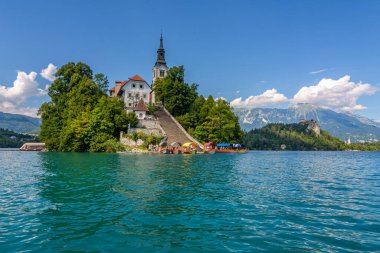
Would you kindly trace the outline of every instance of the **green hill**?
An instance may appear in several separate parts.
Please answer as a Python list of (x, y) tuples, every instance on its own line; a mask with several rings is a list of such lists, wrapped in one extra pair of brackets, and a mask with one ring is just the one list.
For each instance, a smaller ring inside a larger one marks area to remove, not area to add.
[[(309, 124), (301, 123), (286, 124), (278, 123), (269, 124), (260, 129), (251, 130), (250, 132), (246, 133), (243, 139), (244, 144), (250, 149), (263, 150), (279, 150), (283, 149), (288, 150), (346, 150), (350, 148), (342, 141), (334, 137), (327, 132), (322, 130), (315, 131), (311, 129)], [(319, 126), (314, 122), (315, 125)]]
[(21, 147), (23, 143), (28, 142), (39, 142), (38, 137), (25, 134), (21, 134), (5, 129), (0, 128), (0, 148), (17, 148)]
[(13, 114), (0, 112), (0, 128), (11, 130), (20, 133), (32, 133), (34, 134), (39, 133), (40, 129), (41, 120), (39, 118), (35, 118), (23, 115)]

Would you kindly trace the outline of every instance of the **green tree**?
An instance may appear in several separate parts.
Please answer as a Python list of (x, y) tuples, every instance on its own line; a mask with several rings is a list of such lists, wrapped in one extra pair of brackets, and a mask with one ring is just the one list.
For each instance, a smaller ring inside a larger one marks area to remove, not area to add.
[(197, 97), (197, 89), (198, 85), (194, 84), (190, 85), (184, 82), (184, 67), (182, 66), (170, 68), (166, 77), (162, 79), (157, 79), (154, 84), (155, 90), (156, 98), (163, 103), (168, 111), (174, 116), (179, 116), (184, 114), (190, 111), (191, 106)]
[(199, 140), (203, 141), (210, 140), (216, 142), (227, 142), (238, 143), (241, 141), (242, 133), (238, 120), (237, 116), (232, 112), (230, 105), (226, 101), (219, 99), (218, 101), (214, 102), (214, 106), (211, 107), (211, 97), (209, 97), (204, 104), (203, 109), (202, 107), (201, 112), (206, 113), (208, 110), (207, 117), (206, 114), (201, 116), (206, 117), (203, 123), (197, 126), (194, 132), (194, 134)]
[(137, 119), (135, 115), (126, 114), (124, 110), (124, 103), (116, 98), (109, 98), (105, 93), (108, 83), (107, 77), (102, 74), (97, 74), (94, 78), (90, 67), (83, 63), (72, 63), (70, 62), (62, 66), (56, 73), (57, 78), (48, 90), (52, 101), (43, 104), (38, 112), (41, 114), (42, 122), (40, 136), (50, 151), (106, 151), (115, 150), (118, 146), (117, 141), (120, 131), (126, 131), (129, 123), (134, 127), (137, 123)]
[(108, 87), (109, 82), (107, 76), (101, 73), (96, 73), (94, 77), (94, 81), (99, 87), (103, 92), (107, 94), (107, 93), (109, 89), (109, 85)]
[(136, 127), (138, 124), (138, 119), (135, 113), (134, 112), (131, 112), (127, 113), (127, 117), (128, 123), (131, 125), (129, 126), (133, 128)]

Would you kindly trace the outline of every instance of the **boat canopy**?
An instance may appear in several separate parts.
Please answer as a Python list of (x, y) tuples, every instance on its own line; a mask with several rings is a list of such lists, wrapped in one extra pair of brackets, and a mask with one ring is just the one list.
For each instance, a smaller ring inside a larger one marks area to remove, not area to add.
[(185, 148), (187, 148), (191, 146), (193, 147), (197, 147), (197, 144), (194, 142), (186, 142), (188, 143), (184, 143), (183, 146)]
[(235, 148), (239, 148), (243, 146), (240, 144), (233, 144), (234, 149)]
[(203, 145), (205, 146), (216, 146), (216, 143), (212, 142), (208, 142)]
[(228, 147), (233, 146), (229, 143), (219, 143), (218, 142), (217, 147)]

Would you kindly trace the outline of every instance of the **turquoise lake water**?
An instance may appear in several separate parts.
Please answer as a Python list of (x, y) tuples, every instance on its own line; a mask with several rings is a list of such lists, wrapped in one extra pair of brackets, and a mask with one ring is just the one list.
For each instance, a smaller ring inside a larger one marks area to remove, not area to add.
[(252, 152), (245, 154), (187, 155), (142, 155), (74, 153), (47, 153), (0, 151), (0, 252), (248, 252), (380, 252), (380, 152)]

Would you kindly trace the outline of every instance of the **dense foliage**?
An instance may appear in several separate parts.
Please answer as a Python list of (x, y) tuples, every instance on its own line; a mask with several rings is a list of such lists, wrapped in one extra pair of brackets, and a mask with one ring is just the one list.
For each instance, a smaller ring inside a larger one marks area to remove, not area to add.
[(148, 134), (141, 132), (134, 132), (130, 134), (124, 134), (124, 137), (132, 139), (133, 141), (137, 141), (139, 139), (143, 141), (144, 142), (141, 146), (145, 147), (150, 144), (158, 145), (165, 137), (166, 136), (153, 134)]
[(35, 136), (24, 134), (17, 133), (10, 130), (0, 128), (0, 148), (19, 148), (26, 142), (38, 142), (39, 140), (37, 136)]
[(320, 135), (318, 135), (312, 131), (307, 131), (307, 125), (294, 123), (295, 124), (283, 124), (278, 123), (274, 124), (267, 124), (264, 128), (252, 130), (244, 135), (243, 142), (249, 149), (266, 150), (280, 150), (282, 145), (287, 150), (345, 150), (346, 146), (344, 142), (332, 136), (327, 132), (322, 130)]
[(129, 124), (134, 127), (137, 123), (137, 119), (134, 113), (127, 115), (124, 110), (124, 103), (118, 99), (114, 98), (109, 98), (106, 93), (108, 85), (107, 77), (102, 74), (96, 74), (94, 78), (92, 71), (89, 66), (81, 62), (77, 63), (69, 62), (61, 67), (56, 74), (56, 79), (49, 88), (49, 94), (51, 101), (43, 104), (38, 112), (41, 114), (42, 121), (40, 137), (50, 151), (115, 151), (120, 147), (117, 143), (117, 139), (120, 131), (126, 131)]
[(190, 134), (200, 141), (204, 141), (209, 140), (217, 142), (241, 142), (242, 133), (238, 120), (227, 101), (220, 99), (215, 100), (211, 95), (206, 99), (202, 96), (198, 95), (197, 90), (198, 85), (194, 84), (190, 85), (184, 82), (184, 68), (181, 66), (169, 69), (168, 74), (165, 78), (156, 80), (154, 87), (156, 98), (163, 103), (168, 110)]

